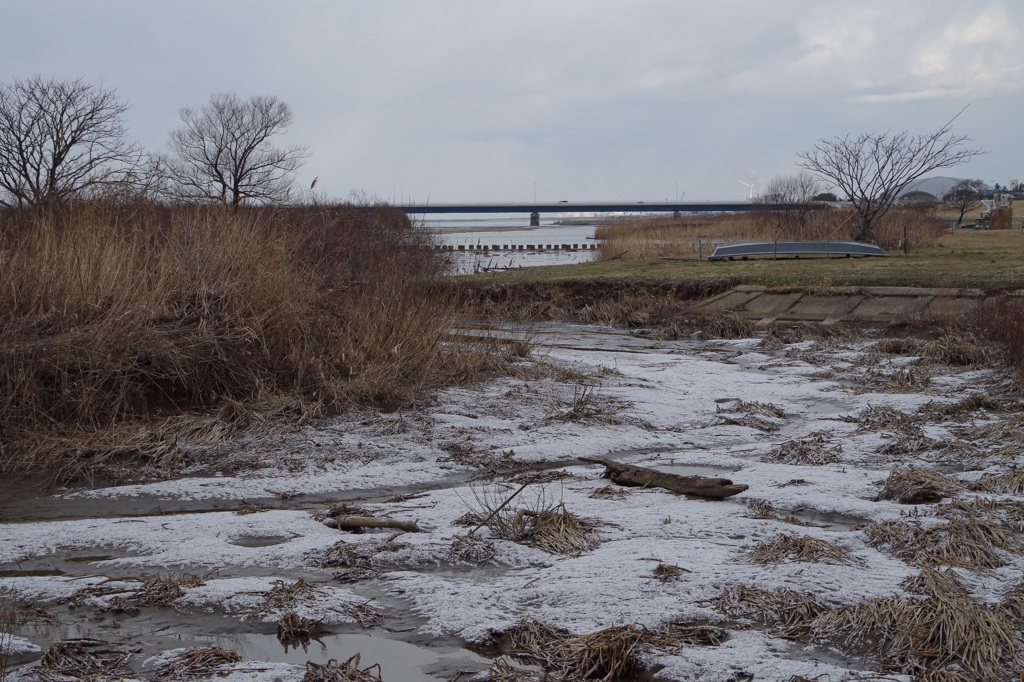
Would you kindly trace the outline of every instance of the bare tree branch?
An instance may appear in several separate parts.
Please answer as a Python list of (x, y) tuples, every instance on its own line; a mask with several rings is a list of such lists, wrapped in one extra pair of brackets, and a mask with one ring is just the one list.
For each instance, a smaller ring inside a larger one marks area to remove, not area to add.
[(288, 105), (272, 96), (259, 96), (244, 100), (232, 93), (216, 93), (201, 110), (183, 108), (180, 113), (184, 126), (170, 133), (169, 146), (175, 156), (167, 161), (168, 168), (175, 194), (182, 199), (220, 202), (236, 208), (245, 201), (277, 203), (288, 199), (294, 174), (308, 156), (307, 147), (296, 146), (280, 149), (273, 146), (270, 141), (273, 136), (284, 132), (292, 122), (293, 113)]
[(911, 182), (935, 170), (956, 166), (987, 151), (967, 146), (971, 139), (966, 136), (952, 133), (951, 121), (933, 133), (914, 136), (905, 131), (897, 133), (867, 133), (818, 141), (812, 150), (798, 154), (801, 161), (800, 166), (811, 171), (836, 187), (847, 196), (860, 216), (859, 240), (870, 238), (873, 224), (891, 209), (899, 195)]
[(0, 86), (0, 205), (21, 207), (59, 201), (128, 181), (144, 157), (138, 145), (127, 142), (122, 117), (129, 107), (118, 99), (114, 91), (87, 84), (81, 79), (70, 81), (44, 80), (38, 75), (27, 79)]
[(952, 187), (942, 198), (943, 202), (950, 206), (958, 211), (957, 226), (961, 224), (966, 213), (971, 210), (981, 206), (981, 191), (986, 185), (981, 179), (967, 179), (961, 181)]

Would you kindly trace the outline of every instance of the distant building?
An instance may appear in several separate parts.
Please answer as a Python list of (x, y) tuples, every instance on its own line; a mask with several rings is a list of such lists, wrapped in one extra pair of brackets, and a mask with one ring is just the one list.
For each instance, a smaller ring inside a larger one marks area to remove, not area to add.
[(936, 203), (942, 201), (952, 188), (964, 179), (942, 176), (921, 178), (909, 184), (897, 198), (897, 203), (904, 204)]

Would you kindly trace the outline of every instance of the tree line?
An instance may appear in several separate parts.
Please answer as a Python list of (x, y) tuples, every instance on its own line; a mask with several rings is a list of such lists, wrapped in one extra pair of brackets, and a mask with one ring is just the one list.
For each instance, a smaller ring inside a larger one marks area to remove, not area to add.
[(83, 79), (59, 80), (35, 76), (0, 85), (0, 207), (23, 208), (47, 206), (77, 198), (116, 197), (148, 198), (220, 203), (237, 209), (242, 203), (277, 203), (289, 200), (296, 172), (310, 153), (302, 146), (275, 147), (274, 138), (286, 132), (295, 117), (289, 105), (273, 96), (240, 97), (233, 93), (214, 93), (203, 107), (180, 109), (181, 126), (168, 133), (167, 153), (151, 154), (128, 138), (124, 120), (128, 107), (112, 89), (87, 83)]
[[(64, 81), (37, 76), (0, 85), (0, 206), (20, 208), (47, 205), (72, 198), (110, 195), (221, 203), (236, 209), (243, 203), (279, 203), (290, 199), (296, 173), (310, 153), (302, 146), (276, 147), (272, 140), (286, 131), (294, 119), (290, 106), (273, 96), (256, 96), (245, 99), (233, 93), (216, 93), (199, 109), (187, 107), (180, 110), (181, 126), (169, 132), (166, 154), (150, 154), (128, 139), (123, 117), (129, 108), (112, 89), (88, 84), (82, 79)], [(810, 151), (798, 153), (799, 164), (807, 173), (777, 181), (762, 198), (769, 203), (799, 203), (814, 197), (824, 181), (827, 190), (840, 192), (853, 207), (859, 220), (856, 240), (871, 239), (873, 227), (894, 206), (901, 192), (913, 181), (931, 172), (963, 163), (986, 151), (969, 146), (970, 138), (953, 132), (951, 121), (930, 134), (912, 135), (908, 132), (863, 133), (818, 141)], [(970, 207), (978, 186), (966, 183), (950, 198)]]

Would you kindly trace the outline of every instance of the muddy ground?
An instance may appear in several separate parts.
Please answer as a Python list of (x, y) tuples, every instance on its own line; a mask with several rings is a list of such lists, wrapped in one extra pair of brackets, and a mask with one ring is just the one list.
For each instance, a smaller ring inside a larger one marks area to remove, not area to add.
[[(950, 353), (957, 340), (893, 331), (881, 335), (781, 336), (733, 340), (659, 340), (619, 330), (559, 324), (514, 330), (538, 344), (515, 377), (438, 393), (419, 406), (388, 413), (348, 413), (324, 423), (214, 443), (182, 442), (189, 458), (160, 467), (106, 470), (110, 485), (49, 491), (7, 486), (0, 509), (0, 628), (8, 679), (392, 680), (540, 679), (542, 669), (559, 679), (596, 677), (665, 680), (915, 679), (941, 671), (968, 679), (1006, 679), (1021, 662), (1024, 505), (1018, 468), (1024, 461), (1021, 403), (1012, 383), (980, 352)], [(713, 501), (658, 489), (617, 487), (580, 456), (611, 459), (686, 475), (723, 476), (750, 487), (737, 496)], [(352, 515), (414, 524), (419, 533), (388, 526), (353, 532), (332, 527)], [(957, 645), (941, 632), (900, 639), (908, 623), (940, 622), (953, 614)], [(601, 651), (597, 664), (579, 652)]]

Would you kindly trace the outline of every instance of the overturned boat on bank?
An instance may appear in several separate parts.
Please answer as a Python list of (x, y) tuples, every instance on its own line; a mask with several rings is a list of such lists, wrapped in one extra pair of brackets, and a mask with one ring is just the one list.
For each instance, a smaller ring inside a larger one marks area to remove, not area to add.
[(870, 243), (853, 241), (767, 241), (719, 245), (708, 260), (732, 260), (738, 258), (742, 259), (759, 256), (783, 257), (822, 256), (828, 257), (879, 256), (887, 255), (879, 246)]

